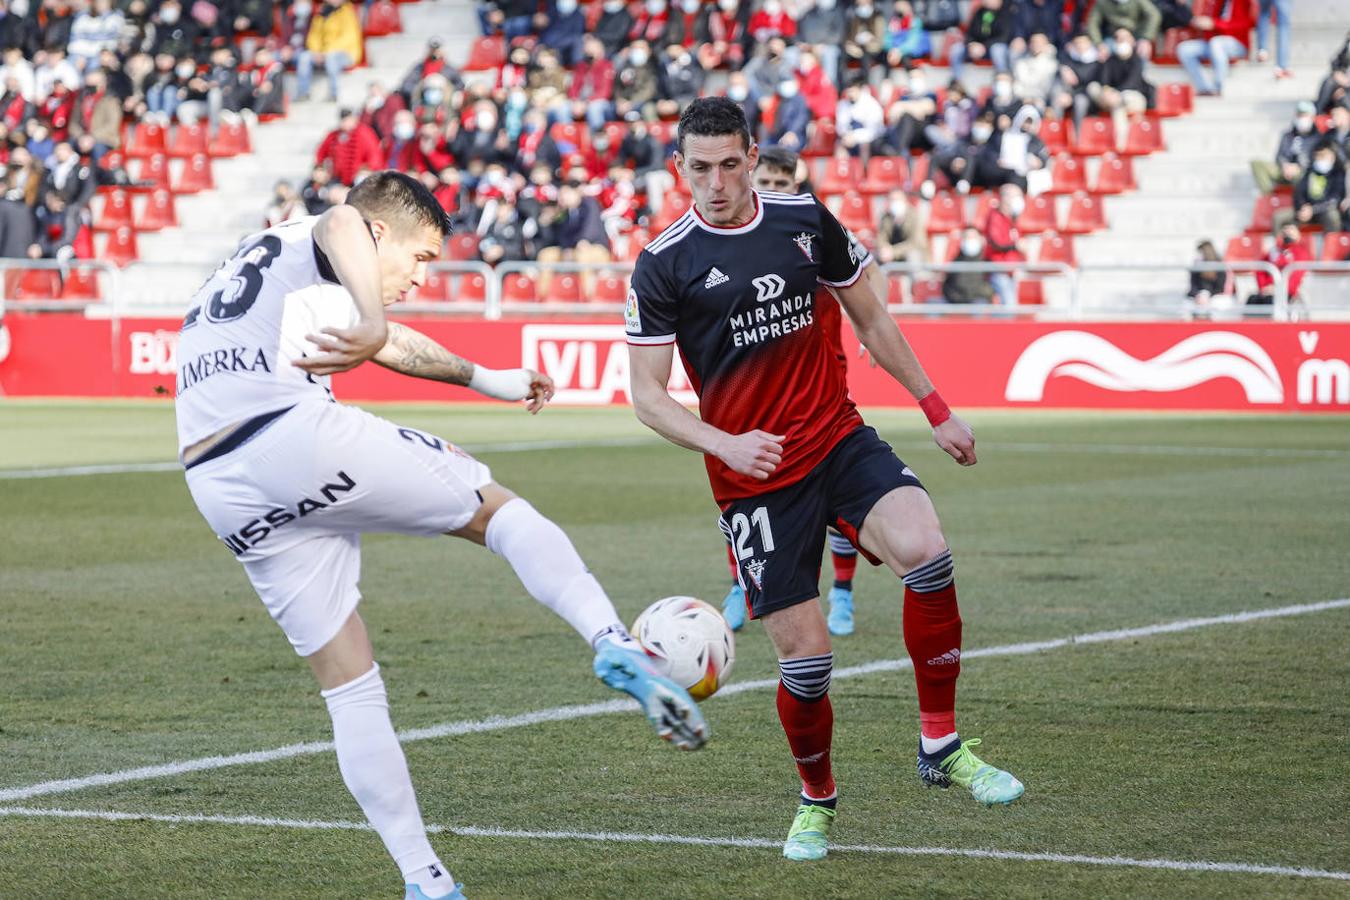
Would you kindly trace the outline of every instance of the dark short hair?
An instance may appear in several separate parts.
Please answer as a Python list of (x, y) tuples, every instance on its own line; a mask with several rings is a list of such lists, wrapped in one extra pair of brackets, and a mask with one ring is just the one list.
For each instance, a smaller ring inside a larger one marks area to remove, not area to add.
[(386, 170), (370, 174), (348, 192), (346, 203), (355, 207), (368, 220), (382, 219), (398, 231), (409, 231), (418, 227), (431, 227), (448, 237), (452, 229), (449, 217), (431, 191), (417, 179), (399, 171)]
[(795, 178), (798, 162), (798, 154), (780, 146), (764, 147), (759, 151), (758, 166), (772, 169), (784, 172)]
[(736, 134), (740, 136), (744, 149), (748, 151), (751, 141), (748, 125), (740, 105), (725, 97), (707, 97), (694, 100), (686, 108), (679, 119), (677, 145), (680, 151), (684, 152), (686, 136), (718, 136)]

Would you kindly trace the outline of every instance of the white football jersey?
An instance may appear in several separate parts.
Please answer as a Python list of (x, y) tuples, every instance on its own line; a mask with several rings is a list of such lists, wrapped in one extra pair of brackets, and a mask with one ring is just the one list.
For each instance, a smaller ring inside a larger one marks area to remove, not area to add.
[(330, 377), (310, 375), (292, 363), (319, 350), (305, 338), (327, 327), (351, 327), (359, 317), (352, 295), (338, 282), (328, 261), (312, 237), (317, 217), (304, 217), (243, 239), (235, 255), (223, 263), (195, 294), (182, 327), (177, 352), (176, 416), (180, 450), (234, 423), (306, 401), (331, 400)]

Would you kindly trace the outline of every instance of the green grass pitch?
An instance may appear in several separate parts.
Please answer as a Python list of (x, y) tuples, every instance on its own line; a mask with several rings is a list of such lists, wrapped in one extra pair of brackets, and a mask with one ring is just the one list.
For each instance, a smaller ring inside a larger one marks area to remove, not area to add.
[[(1350, 607), (967, 661), (957, 697), (960, 729), (1028, 785), (1023, 800), (987, 811), (961, 792), (926, 790), (913, 773), (918, 711), (909, 671), (882, 672), (837, 680), (834, 759), (842, 793), (835, 842), (877, 848), (948, 848), (1349, 870)], [(40, 782), (330, 739), (328, 719), (312, 679), (192, 505), (179, 471), (15, 479), (13, 469), (172, 461), (173, 411), (165, 404), (8, 401), (0, 409), (0, 792)], [(878, 412), (867, 416), (930, 487), (955, 553), (967, 651), (1350, 597), (1350, 419), (1338, 417), (973, 412), (981, 463), (963, 471), (931, 445), (918, 412)], [(821, 864), (788, 864), (775, 849), (545, 838), (539, 832), (570, 831), (781, 840), (790, 824), (797, 783), (768, 689), (708, 700), (713, 741), (696, 755), (661, 745), (636, 713), (611, 714), (410, 742), (404, 746), (428, 823), (536, 833), (533, 838), (438, 832), (432, 841), (472, 898), (1350, 896), (1350, 881), (1271, 874), (1155, 869), (1077, 862), (838, 851)], [(700, 458), (655, 439), (624, 410), (548, 410), (536, 419), (505, 407), (399, 406), (377, 412), (477, 449), (496, 477), (564, 526), (627, 620), (660, 595), (693, 594), (719, 604), (728, 582), (723, 547)], [(560, 621), (528, 599), (500, 558), (461, 542), (374, 536), (364, 541), (363, 606), (400, 730), (612, 699), (589, 673), (588, 648)], [(398, 875), (373, 832), (253, 825), (0, 816), (0, 898), (368, 898), (400, 896)], [(0, 807), (360, 822), (328, 752), (0, 802)], [(863, 565), (858, 580), (858, 633), (835, 643), (838, 668), (902, 658), (897, 580)], [(754, 622), (739, 637), (734, 683), (773, 677), (773, 651)]]

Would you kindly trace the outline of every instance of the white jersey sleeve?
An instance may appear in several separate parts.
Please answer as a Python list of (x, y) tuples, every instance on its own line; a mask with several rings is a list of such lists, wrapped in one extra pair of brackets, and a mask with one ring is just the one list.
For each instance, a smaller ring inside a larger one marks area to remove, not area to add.
[(198, 290), (183, 323), (177, 350), (176, 416), (180, 450), (236, 422), (307, 401), (331, 401), (330, 377), (312, 376), (292, 363), (318, 350), (306, 337), (328, 327), (350, 327), (359, 317), (351, 294), (338, 282), (328, 261), (312, 237), (317, 216), (294, 220), (244, 239), (233, 257), (223, 263)]

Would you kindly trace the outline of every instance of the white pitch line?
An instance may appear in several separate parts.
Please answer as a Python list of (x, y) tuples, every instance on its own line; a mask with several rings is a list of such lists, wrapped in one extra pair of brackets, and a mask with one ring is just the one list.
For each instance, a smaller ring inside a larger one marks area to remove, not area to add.
[[(1166, 859), (967, 848), (846, 844), (831, 846), (831, 853), (909, 856), (931, 856), (1137, 868), (1176, 871), (1264, 875), (1350, 881), (1350, 872), (1235, 862)], [(541, 831), (500, 828), (427, 824), (428, 833), (446, 833), (464, 837), (505, 838), (514, 839), (722, 847), (781, 851), (781, 839), (692, 836), (660, 833)], [(0, 807), (0, 817), (52, 818), (117, 822), (146, 821), (174, 824), (219, 824), (314, 830), (373, 831), (366, 822), (332, 821), (245, 816), (139, 813), (94, 810)]]
[[(334, 750), (332, 742), (306, 742), (267, 750), (201, 758), (0, 789), (0, 803), (97, 787), (159, 778), (238, 765), (261, 764), (299, 756), (325, 753)], [(1080, 644), (1097, 644), (1192, 630), (1213, 626), (1300, 615), (1350, 607), (1350, 597), (1334, 600), (1174, 621), (1133, 628), (1096, 632), (1050, 640), (972, 649), (962, 653), (963, 659), (1031, 654)], [(464, 720), (398, 732), (402, 743), (475, 733), (492, 732), (552, 722), (566, 721), (637, 709), (637, 703), (626, 699), (551, 708), (509, 716), (494, 716), (477, 720)], [(836, 680), (909, 668), (912, 662), (908, 659), (881, 660), (835, 670), (832, 676)], [(776, 689), (777, 678), (732, 683), (714, 695), (723, 698), (755, 690)]]

